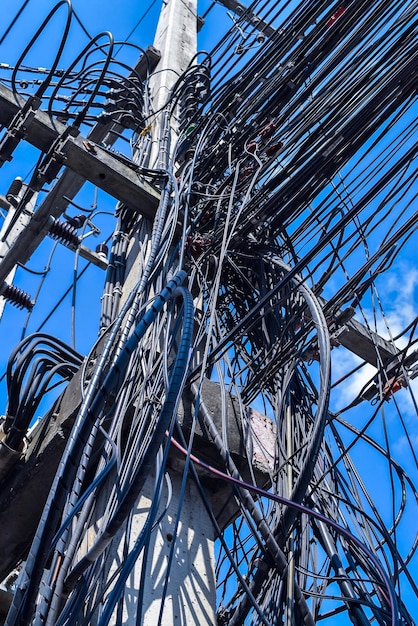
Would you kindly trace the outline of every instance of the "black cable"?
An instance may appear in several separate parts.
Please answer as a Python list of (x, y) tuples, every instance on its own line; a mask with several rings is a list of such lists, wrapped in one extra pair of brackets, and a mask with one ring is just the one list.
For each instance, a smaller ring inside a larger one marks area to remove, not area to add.
[(15, 16), (10, 23), (3, 34), (0, 39), (0, 45), (1, 45), (8, 35), (19, 18), (28, 4), (30, 0), (24, 0), (23, 4), (22, 5), (19, 9)]

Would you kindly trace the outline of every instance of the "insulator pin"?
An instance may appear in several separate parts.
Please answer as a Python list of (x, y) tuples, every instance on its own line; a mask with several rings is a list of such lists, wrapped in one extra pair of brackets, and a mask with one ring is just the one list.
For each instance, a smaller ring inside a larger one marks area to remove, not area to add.
[(87, 219), (86, 215), (80, 214), (73, 217), (68, 217), (66, 218), (68, 223), (76, 229), (79, 229), (83, 227)]
[(97, 245), (96, 249), (96, 253), (102, 257), (103, 258), (107, 259), (109, 250), (107, 245), (104, 243)]
[(16, 177), (12, 182), (6, 194), (6, 198), (11, 205), (15, 207), (17, 206), (19, 200), (18, 195), (22, 189), (23, 181), (21, 177)]
[(14, 285), (11, 285), (5, 282), (4, 282), (2, 287), (0, 293), (5, 299), (15, 306), (20, 309), (26, 309), (32, 311), (34, 303), (33, 303), (29, 294)]
[(77, 233), (76, 228), (67, 222), (62, 222), (54, 219), (51, 223), (49, 230), (49, 235), (61, 243), (70, 247), (75, 248), (79, 246), (81, 241)]

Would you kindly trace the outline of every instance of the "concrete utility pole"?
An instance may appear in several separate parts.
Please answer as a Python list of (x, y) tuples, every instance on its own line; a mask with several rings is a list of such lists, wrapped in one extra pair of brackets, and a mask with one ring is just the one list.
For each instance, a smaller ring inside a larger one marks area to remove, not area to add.
[[(170, 96), (172, 88), (193, 60), (197, 52), (197, 28), (198, 24), (197, 7), (197, 0), (164, 0), (153, 46), (161, 52), (161, 59), (155, 71), (150, 84), (152, 92), (153, 106), (159, 120), (158, 112), (167, 101)], [(172, 140), (176, 138), (177, 129), (175, 119), (171, 124)], [(157, 128), (154, 132), (154, 145), (158, 153), (158, 137)], [(159, 154), (153, 154), (155, 158)]]
[[(36, 107), (32, 109), (0, 84), (0, 123), (12, 131), (0, 145), (0, 157), (7, 160), (22, 137), (46, 153), (44, 172), (48, 183), (54, 180), (59, 169), (65, 170), (36, 211), (30, 203), (18, 205), (14, 226), (12, 210), (0, 236), (0, 287), (18, 262), (24, 262), (48, 232), (50, 217), (58, 218), (87, 179), (116, 198), (132, 219), (122, 234), (128, 241), (125, 276), (117, 284), (120, 302), (115, 334), (111, 336), (111, 321), (90, 355), (45, 417), (30, 433), (21, 449), (9, 450), (0, 436), (0, 479), (7, 485), (0, 497), (0, 580), (4, 579), (20, 559), (30, 561), (29, 546), (42, 513), (40, 537), (48, 522), (54, 534), (59, 519), (81, 504), (58, 540), (50, 556), (50, 541), (41, 555), (42, 567), (35, 568), (39, 552), (33, 549), (32, 572), (44, 574), (43, 582), (31, 589), (41, 610), (32, 623), (53, 626), (67, 598), (69, 612), (76, 604), (91, 626), (101, 625), (112, 591), (116, 600), (105, 616), (113, 626), (213, 626), (217, 623), (214, 545), (216, 526), (223, 530), (252, 502), (243, 480), (269, 490), (278, 476), (276, 443), (280, 437), (289, 468), (283, 490), (290, 498), (299, 478), (292, 460), (304, 446), (295, 435), (291, 400), (286, 406), (284, 436), (279, 424), (243, 404), (248, 401), (231, 395), (216, 382), (192, 378), (190, 386), (178, 391), (169, 414), (177, 419), (178, 437), (194, 434), (192, 454), (227, 473), (240, 483), (233, 488), (205, 468), (192, 466), (204, 484), (205, 498), (190, 474), (185, 474), (185, 454), (170, 444), (166, 466), (159, 461), (165, 425), (146, 463), (144, 450), (157, 428), (172, 383), (172, 353), (179, 352), (180, 334), (168, 316), (157, 319), (164, 332), (152, 334), (147, 323), (148, 341), (127, 352), (131, 368), (138, 366), (139, 375), (117, 368), (113, 359), (134, 334), (127, 322), (136, 323), (139, 311), (126, 313), (124, 305), (133, 293), (146, 309), (158, 292), (160, 276), (140, 293), (138, 286), (152, 256), (153, 222), (157, 224), (163, 197), (171, 203), (174, 178), (166, 173), (179, 133), (179, 106), (170, 106), (172, 93), (180, 94), (177, 82), (194, 62), (197, 50), (197, 0), (164, 0), (154, 43), (134, 69), (149, 90), (151, 107), (145, 112), (150, 100), (144, 98), (145, 129), (135, 131), (149, 140), (150, 152), (135, 148), (132, 158), (120, 157), (108, 150), (119, 129), (117, 116), (107, 127), (96, 125), (86, 137), (66, 132), (67, 127)], [(355, 310), (349, 308), (322, 322), (334, 345), (343, 345), (373, 366), (385, 361), (396, 375), (399, 353), (390, 343), (352, 319)], [(297, 581), (297, 532), (288, 540), (288, 561), (256, 505), (250, 512), (288, 587), (286, 623), (293, 624), (295, 598), (306, 616), (305, 598)], [(235, 0), (219, 0), (259, 32), (262, 40), (275, 30)], [(171, 254), (178, 237), (174, 225), (166, 250), (169, 268), (175, 270), (177, 256)], [(88, 449), (79, 475), (71, 454), (80, 442)], [(323, 522), (316, 527), (331, 555), (338, 552)], [(74, 433), (83, 421), (103, 433), (77, 438)], [(13, 594), (0, 594), (0, 625)], [(90, 478), (102, 462), (110, 472), (102, 482)], [(77, 594), (90, 575), (92, 583), (85, 605)], [(300, 358), (314, 361), (319, 348), (314, 341)], [(123, 380), (124, 388), (105, 386), (109, 373)], [(195, 329), (203, 308), (201, 292), (194, 304)], [(80, 254), (97, 264), (102, 263), (95, 253), (81, 247)], [(22, 584), (13, 602), (11, 615), (28, 589)], [(261, 577), (270, 564), (257, 558), (257, 576)], [(362, 394), (362, 399), (372, 398), (377, 393), (374, 383)], [(82, 560), (90, 562), (79, 575), (68, 582)], [(126, 493), (133, 484), (132, 498), (120, 514)], [(195, 350), (193, 366), (197, 372), (203, 355)], [(131, 554), (139, 554), (131, 568), (122, 569)], [(93, 488), (86, 506), (81, 489)], [(97, 460), (105, 448), (101, 436), (113, 451)], [(131, 475), (140, 468), (142, 473), (137, 485)], [(142, 176), (144, 166), (160, 176)], [(68, 477), (58, 472), (74, 463)], [(245, 608), (233, 623), (243, 624)], [(190, 372), (186, 358), (182, 384)], [(63, 478), (56, 501), (53, 491)], [(113, 470), (113, 461), (124, 469)], [(0, 196), (0, 206), (9, 207)], [(9, 463), (18, 463), (10, 473)], [(244, 588), (250, 578), (240, 581)], [(191, 312), (189, 329), (194, 327)]]
[[(143, 626), (154, 626), (157, 622), (168, 626), (184, 626), (189, 625), (216, 626), (216, 586), (214, 548), (214, 529), (212, 520), (205, 508), (192, 478), (188, 476), (185, 492), (182, 497), (181, 513), (178, 520), (179, 500), (182, 488), (184, 463), (171, 453), (168, 474), (172, 490), (171, 502), (151, 537), (145, 576), (141, 584), (142, 556), (138, 561), (134, 572), (125, 588), (123, 625), (136, 626), (136, 611), (131, 608), (139, 585), (143, 586), (142, 608)], [(166, 122), (161, 114), (178, 79), (193, 61), (197, 51), (197, 1), (167, 0), (163, 5), (153, 46), (162, 56), (150, 81), (154, 115), (151, 126), (152, 146), (149, 166), (158, 168), (166, 157), (160, 150), (165, 144)], [(124, 545), (126, 550), (126, 527), (130, 525), (129, 552), (142, 530), (155, 493), (155, 475), (150, 475), (129, 521), (122, 529), (109, 554), (109, 577), (123, 558)], [(262, 443), (264, 455), (254, 442), (252, 462), (261, 484), (267, 484), (270, 468), (264, 452), (269, 450), (271, 460), (274, 455), (274, 436), (272, 422), (255, 411), (249, 411), (249, 433), (257, 432), (257, 441)], [(138, 250), (144, 246), (140, 238), (151, 237), (152, 223), (143, 216), (141, 230), (131, 238), (126, 277), (123, 288), (122, 304), (138, 280)], [(207, 491), (215, 517), (221, 527), (230, 521), (238, 512), (230, 489), (217, 484)], [(221, 414), (218, 384), (208, 382), (205, 387), (205, 401), (217, 423)], [(231, 420), (229, 438), (231, 447), (245, 465), (243, 435)], [(198, 429), (194, 448), (200, 445), (206, 456), (216, 464), (218, 457), (215, 448)], [(170, 121), (170, 135), (167, 145), (172, 148), (177, 138), (178, 125), (176, 111)], [(183, 401), (179, 417), (181, 424), (190, 423), (192, 419)], [(228, 410), (230, 416), (237, 414), (237, 408), (230, 398)], [(175, 540), (173, 561), (169, 570), (170, 553)], [(251, 471), (246, 467), (244, 474), (249, 480)], [(164, 591), (164, 580), (167, 575), (168, 583)], [(117, 624), (116, 612), (111, 623)], [(106, 493), (102, 504), (106, 505)]]
[[(157, 168), (161, 166), (164, 159), (167, 155), (163, 154), (161, 148), (165, 126), (162, 111), (170, 96), (171, 91), (176, 82), (192, 61), (197, 51), (197, 0), (163, 0), (162, 7), (154, 41), (154, 49), (158, 50), (161, 58), (150, 79), (150, 87), (154, 114), (149, 125), (152, 144), (148, 165), (152, 168)], [(150, 219), (143, 219), (139, 234), (131, 239), (127, 260), (122, 302), (137, 282), (137, 267), (136, 262), (142, 241), (150, 235), (152, 227)], [(168, 139), (168, 146), (172, 148), (177, 138), (178, 126), (175, 113), (174, 117), (170, 120), (170, 135)], [(133, 157), (134, 163), (138, 157), (134, 151)], [(141, 209), (142, 214), (147, 218), (147, 212)]]
[[(182, 484), (182, 472), (180, 467), (178, 471), (171, 470), (169, 474), (173, 493), (170, 504), (158, 526), (152, 534), (145, 577), (143, 581), (143, 600), (142, 613), (144, 626), (154, 626), (157, 622), (168, 626), (192, 624), (203, 626), (214, 626), (216, 622), (216, 586), (214, 566), (214, 533), (212, 523), (203, 505), (196, 506), (199, 496), (192, 480), (188, 481), (175, 540), (174, 557), (169, 574), (169, 581), (165, 591), (166, 597), (162, 601), (163, 584), (167, 571), (176, 523), (178, 505)], [(153, 47), (160, 52), (161, 58), (150, 81), (150, 86), (154, 115), (151, 122), (152, 145), (149, 166), (158, 168), (163, 166), (166, 155), (162, 153), (161, 145), (172, 147), (177, 137), (176, 115), (171, 119), (168, 142), (161, 136), (167, 131), (166, 122), (161, 113), (170, 97), (172, 88), (197, 54), (197, 0), (168, 0), (163, 2)], [(140, 277), (138, 273), (138, 251), (143, 245), (142, 239), (151, 235), (152, 225), (145, 217), (140, 230), (131, 239), (127, 262), (127, 270), (123, 288), (122, 304)], [(150, 475), (130, 521), (130, 550), (141, 532), (152, 503), (155, 478)], [(140, 557), (133, 576), (126, 585), (123, 615), (123, 623), (127, 626), (136, 626), (136, 611), (129, 610), (140, 584), (142, 561)], [(119, 548), (115, 540), (109, 558), (109, 577), (123, 557), (126, 524), (119, 534)], [(104, 495), (103, 506), (107, 502)], [(113, 624), (117, 623), (115, 614)]]
[[(176, 523), (184, 463), (181, 458), (172, 455), (169, 472), (172, 495), (170, 503), (151, 537), (142, 602), (143, 626), (153, 626), (160, 618), (165, 625), (195, 624), (213, 626), (216, 622), (216, 585), (214, 567), (214, 532), (212, 519), (202, 504), (193, 481), (188, 479), (176, 535), (174, 557), (163, 604), (161, 595)], [(125, 204), (140, 207), (142, 229), (131, 237), (122, 303), (138, 279), (137, 249), (144, 232), (150, 233), (158, 199), (158, 191), (140, 178), (128, 162), (121, 162), (98, 145), (107, 133), (107, 144), (112, 144), (112, 128), (94, 128), (87, 138), (68, 136), (58, 149), (65, 158), (66, 169), (46, 199), (34, 213), (24, 210), (26, 228), (22, 228), (19, 221), (13, 237), (13, 245), (7, 245), (2, 254), (1, 270), (7, 273), (18, 262), (24, 262), (48, 232), (48, 215), (59, 216), (65, 209), (65, 199), (74, 196), (84, 182), (83, 173), (93, 182)], [(0, 578), (4, 578), (18, 558), (24, 556), (29, 546), (81, 401), (79, 373), (52, 409), (53, 425), (45, 432), (41, 426), (34, 429), (17, 467), (8, 481), (10, 496), (0, 503), (0, 520), (7, 520), (11, 507), (14, 514), (14, 525), (6, 524), (0, 545), (3, 561), (0, 565)], [(160, 112), (166, 103), (173, 86), (195, 57), (198, 25), (196, 1), (167, 0), (163, 5), (157, 29), (154, 47), (147, 51), (154, 73), (150, 82), (154, 113), (151, 124), (152, 146), (149, 166), (159, 167), (161, 134), (166, 132)], [(46, 152), (58, 142), (66, 127), (58, 122), (52, 126), (47, 115), (40, 110), (33, 112), (25, 139)], [(213, 512), (221, 528), (237, 514), (230, 488), (214, 485), (211, 500)], [(155, 477), (150, 475), (131, 518), (130, 547), (140, 532), (152, 502)], [(126, 586), (122, 622), (127, 626), (137, 624), (132, 608), (138, 588), (143, 559), (139, 559), (135, 571)], [(8, 90), (2, 87), (0, 91), (0, 122), (7, 126), (19, 115), (19, 106)], [(121, 546), (125, 543), (126, 524), (112, 543), (107, 564), (109, 577), (123, 557)], [(205, 393), (205, 402), (218, 426), (221, 412), (218, 385), (208, 382)], [(253, 464), (260, 477), (260, 484), (267, 484), (270, 469), (261, 452), (254, 446)], [(274, 441), (271, 422), (253, 411), (249, 419), (255, 429), (262, 424), (257, 441), (263, 441), (261, 431), (268, 433), (268, 441)], [(96, 520), (92, 522), (82, 550), (88, 550), (90, 542), (100, 530), (100, 503), (98, 503)], [(242, 433), (236, 428), (231, 428), (230, 446), (237, 456), (242, 454)], [(208, 437), (197, 428), (195, 445), (210, 458)], [(170, 122), (169, 147), (176, 141), (178, 127), (175, 113)], [(180, 410), (182, 423), (192, 421), (190, 402)], [(4, 616), (11, 600), (10, 594), (5, 593), (2, 602)], [(229, 413), (234, 416), (239, 409), (229, 400)], [(84, 251), (85, 256), (94, 260), (94, 252)], [(242, 474), (249, 479), (251, 474), (245, 467)], [(107, 501), (105, 492), (102, 497), (102, 511)], [(140, 62), (136, 70), (140, 76), (142, 67)], [(118, 624), (116, 613), (111, 623)], [(16, 451), (16, 462), (21, 452)]]

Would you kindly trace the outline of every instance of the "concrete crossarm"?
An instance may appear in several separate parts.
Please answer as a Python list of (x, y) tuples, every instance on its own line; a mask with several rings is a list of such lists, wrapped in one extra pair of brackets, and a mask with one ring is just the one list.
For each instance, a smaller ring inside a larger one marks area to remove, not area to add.
[(333, 334), (333, 339), (340, 344), (367, 362), (377, 367), (387, 363), (393, 359), (399, 354), (399, 350), (390, 342), (371, 330), (367, 328), (355, 319), (350, 319), (340, 328)]
[[(7, 256), (3, 260), (0, 267), (0, 283), (4, 280), (17, 262), (23, 263), (29, 258), (49, 229), (49, 216), (58, 217), (64, 209), (62, 198), (81, 188), (86, 179), (149, 219), (153, 220), (160, 196), (159, 191), (144, 179), (130, 159), (119, 156), (105, 149), (86, 137), (66, 135), (66, 126), (52, 119), (43, 110), (38, 110), (23, 129), (25, 135), (21, 138), (47, 154), (51, 150), (51, 159), (71, 170), (71, 181), (58, 181), (48, 196), (52, 194), (56, 200), (54, 204), (50, 201), (40, 206), (34, 214), (29, 226), (21, 234)], [(14, 94), (0, 83), (0, 124), (8, 128), (24, 105), (24, 100)]]
[[(148, 217), (152, 218), (159, 200), (159, 192), (142, 177), (138, 171), (138, 167), (133, 164), (130, 159), (116, 155), (101, 147), (90, 139), (79, 135), (75, 137), (68, 135), (57, 147), (55, 158), (62, 159), (62, 164), (66, 166), (132, 208), (148, 213)], [(45, 153), (49, 152), (54, 143), (63, 136), (67, 128), (64, 124), (50, 118), (46, 112), (38, 110), (31, 121), (24, 128), (24, 139)], [(24, 105), (24, 100), (14, 95), (12, 91), (0, 84), (0, 124), (8, 127)]]

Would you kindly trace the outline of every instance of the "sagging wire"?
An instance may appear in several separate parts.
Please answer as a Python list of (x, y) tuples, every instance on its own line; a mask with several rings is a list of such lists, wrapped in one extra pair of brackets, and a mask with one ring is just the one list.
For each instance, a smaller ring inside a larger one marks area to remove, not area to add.
[(386, 590), (390, 608), (391, 625), (396, 626), (399, 622), (399, 618), (397, 600), (389, 577), (378, 560), (373, 553), (367, 546), (348, 530), (331, 519), (316, 511), (294, 501), (283, 497), (278, 494), (266, 491), (254, 485), (245, 482), (221, 471), (202, 461), (202, 460), (191, 454), (171, 437), (172, 444), (184, 454), (190, 457), (191, 461), (204, 468), (208, 471), (233, 484), (256, 494), (284, 505), (288, 508), (294, 509), (324, 523), (332, 528), (339, 534), (355, 545), (366, 556), (380, 576), (382, 585)]
[(60, 8), (61, 6), (65, 5), (67, 9), (67, 18), (63, 34), (55, 58), (47, 75), (38, 88), (35, 93), (35, 98), (41, 99), (49, 85), (55, 73), (62, 55), (69, 34), (72, 12), (72, 5), (70, 0), (60, 0), (49, 13), (23, 51), (16, 63), (16, 66), (12, 73), (11, 83), (14, 93), (17, 93), (16, 80), (17, 71), (27, 54), (33, 46), (51, 19)]
[[(202, 307), (194, 344), (204, 351), (201, 360), (195, 358), (191, 379), (199, 390), (206, 375), (220, 378), (222, 455), (228, 457), (227, 387), (237, 396), (242, 421), (246, 402), (259, 400), (273, 415), (278, 426), (276, 466), (271, 473), (276, 491), (285, 485), (286, 466), (300, 478), (299, 502), (307, 492), (325, 517), (309, 527), (311, 510), (298, 511), (306, 516), (300, 523), (288, 512), (285, 526), (272, 537), (265, 528), (264, 541), (283, 549), (282, 572), (289, 565), (287, 534), (300, 529), (296, 545), (299, 570), (312, 559), (313, 568), (327, 539), (328, 518), (344, 519), (339, 488), (345, 495), (347, 512), (357, 525), (364, 523), (364, 543), (373, 544), (372, 522), (357, 516), (362, 497), (350, 468), (349, 452), (366, 434), (349, 444), (343, 442), (336, 457), (323, 443), (323, 420), (329, 385), (320, 380), (330, 349), (303, 364), (303, 348), (318, 333), (325, 346), (328, 320), (320, 312), (334, 311), (348, 300), (357, 308), (380, 272), (386, 271), (417, 226), (411, 211), (413, 149), (407, 148), (412, 125), (396, 141), (386, 137), (411, 110), (413, 91), (413, 58), (416, 51), (410, 35), (415, 19), (411, 10), (397, 23), (396, 15), (404, 10), (402, 3), (385, 1), (377, 5), (352, 3), (341, 12), (336, 2), (320, 2), (310, 7), (274, 8), (272, 3), (253, 2), (252, 10), (260, 11), (266, 23), (283, 17), (280, 28), (265, 42), (265, 54), (252, 49), (238, 63), (231, 52), (241, 33), (230, 32), (211, 55), (213, 92), (196, 112), (194, 100), (184, 107), (184, 125), (197, 124), (186, 138), (191, 142), (179, 169), (168, 155), (168, 134), (174, 108), (194, 85), (197, 74), (190, 68), (179, 79), (165, 106), (153, 113), (144, 90), (144, 120), (157, 113), (163, 117), (161, 172), (163, 196), (153, 232), (142, 222), (143, 253), (139, 263), (138, 282), (118, 316), (128, 237), (137, 226), (128, 210), (118, 224), (113, 253), (121, 256), (121, 267), (112, 267), (103, 304), (102, 338), (105, 348), (83, 400), (91, 403), (109, 361), (116, 364), (145, 308), (175, 266), (190, 269), (191, 289)], [(135, 451), (145, 454), (149, 433), (141, 422), (149, 405), (149, 416), (157, 414), (162, 388), (170, 382), (169, 350), (174, 350), (175, 341), (163, 332), (168, 316), (153, 323), (144, 346), (130, 355), (130, 370), (111, 409), (105, 410), (99, 420), (112, 420), (112, 433), (118, 452), (118, 481), (126, 489), (131, 468), (136, 472)], [(287, 601), (285, 575), (257, 573), (257, 585), (247, 584), (240, 570), (254, 571), (256, 554), (263, 554), (263, 542), (249, 512), (255, 504), (241, 497), (240, 521), (236, 524), (231, 567), (239, 581), (230, 606), (246, 595), (234, 620), (241, 625), (244, 612), (265, 623), (282, 619)], [(342, 544), (355, 583), (342, 596), (347, 613), (358, 616), (354, 604), (370, 608), (377, 623), (393, 622), (396, 607), (380, 573), (374, 577), (375, 564), (347, 536)], [(97, 567), (69, 580), (74, 589), (58, 621), (81, 614), (83, 602), (100, 578)], [(397, 192), (402, 200), (404, 222), (396, 231), (394, 220), (378, 252), (365, 251), (366, 265), (357, 253), (367, 237), (376, 236), (389, 219), (388, 199), (395, 202)], [(66, 77), (80, 83), (69, 102), (76, 108), (83, 89), (96, 88), (99, 101), (105, 80), (87, 52), (81, 72)], [(327, 308), (314, 296), (344, 272), (349, 281), (331, 294)], [(280, 423), (287, 407), (293, 411), (293, 453), (286, 452), (286, 432)], [(320, 599), (309, 607), (313, 615), (319, 615), (330, 576), (317, 588), (299, 589)], [(123, 595), (123, 581), (135, 562), (133, 556), (107, 606), (103, 624)], [(284, 510), (264, 512), (264, 492), (257, 501), (262, 521), (274, 529)], [(124, 453), (123, 415), (130, 411), (135, 422), (129, 430), (128, 450)], [(153, 522), (148, 521), (135, 551), (146, 553)], [(139, 132), (138, 148), (143, 165), (148, 155), (148, 134)], [(349, 199), (337, 224), (336, 209), (343, 196)], [(376, 604), (368, 600), (366, 582), (374, 585)], [(140, 99), (132, 83), (126, 83), (139, 107)], [(406, 170), (411, 166), (410, 186), (404, 186)], [(177, 219), (184, 216), (180, 236), (176, 232)], [(83, 453), (87, 460), (93, 444), (89, 440)], [(335, 181), (336, 175), (344, 181), (344, 195)], [(362, 159), (356, 159), (361, 145), (366, 145)], [(329, 477), (328, 492), (319, 485)], [(337, 472), (344, 465), (349, 479)], [(396, 528), (403, 508), (393, 521)], [(320, 273), (327, 261), (327, 275)], [(382, 156), (373, 160), (376, 148)], [(289, 512), (293, 505), (281, 502)], [(56, 610), (64, 599), (54, 601)]]
[(81, 356), (58, 339), (43, 333), (36, 333), (28, 336), (19, 343), (10, 355), (6, 373), (7, 377), (8, 401), (5, 419), (2, 425), (2, 429), (5, 436), (5, 443), (13, 450), (19, 450), (29, 427), (41, 402), (46, 394), (58, 385), (70, 380), (81, 364)]
[[(66, 490), (63, 491), (62, 477), (66, 475), (66, 481), (70, 480), (69, 464), (76, 468), (75, 458), (81, 454), (83, 449), (77, 449), (77, 443), (85, 437), (101, 412), (105, 402), (114, 386), (121, 383), (122, 374), (126, 369), (131, 354), (135, 346), (166, 302), (176, 294), (176, 289), (186, 277), (186, 273), (181, 271), (170, 282), (149, 310), (144, 315), (134, 332), (98, 390), (94, 381), (94, 387), (90, 382), (90, 391), (86, 395), (73, 431), (72, 437), (60, 465), (61, 478), (55, 481), (55, 486), (51, 489), (48, 509), (50, 522), (47, 515), (43, 518), (37, 546), (33, 546), (34, 563), (28, 556), (24, 574), (30, 575), (30, 580), (26, 578), (28, 587), (25, 591), (21, 602), (13, 608), (10, 615), (16, 614), (22, 616), (31, 613), (36, 593), (37, 578), (41, 573), (41, 565), (39, 561), (39, 553), (40, 545), (48, 545), (52, 537), (50, 535), (54, 525), (51, 519), (55, 514), (57, 501), (66, 499)], [(178, 401), (179, 386), (188, 363), (191, 334), (192, 302), (186, 299), (189, 303), (184, 330), (183, 348), (177, 358), (177, 369), (183, 372), (180, 379), (176, 374), (170, 386), (158, 426), (153, 435), (154, 445), (149, 447), (146, 461), (149, 465), (153, 461), (156, 451), (155, 445), (159, 446), (162, 437), (173, 410), (172, 405)], [(130, 487), (101, 537), (101, 550), (105, 549), (130, 509), (132, 501), (146, 477), (142, 474), (137, 472)], [(66, 583), (68, 589), (70, 590), (85, 568), (91, 564), (94, 550), (83, 558), (74, 569)], [(79, 482), (76, 489), (80, 488)]]

